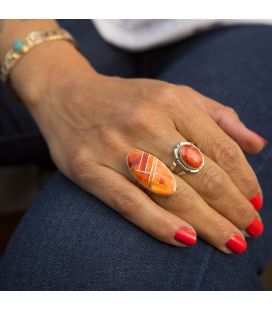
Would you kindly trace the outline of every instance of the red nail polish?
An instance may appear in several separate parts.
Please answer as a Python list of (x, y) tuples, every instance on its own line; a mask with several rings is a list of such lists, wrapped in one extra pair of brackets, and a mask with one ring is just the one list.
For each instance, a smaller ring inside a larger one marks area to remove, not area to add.
[(197, 240), (197, 236), (196, 236), (195, 232), (190, 229), (186, 227), (183, 228), (176, 232), (175, 236), (175, 240), (182, 243), (183, 244), (189, 246), (191, 246), (195, 244)]
[(248, 130), (252, 133), (260, 140), (264, 143), (264, 146), (266, 146), (268, 142), (268, 141), (255, 132), (249, 129)]
[(247, 248), (247, 244), (245, 240), (239, 235), (235, 235), (231, 237), (226, 244), (227, 247), (234, 253), (239, 254), (243, 253), (246, 249)]
[(257, 237), (261, 235), (264, 229), (263, 224), (257, 216), (248, 226), (246, 229), (246, 231), (249, 235), (253, 237)]
[(254, 207), (256, 211), (260, 210), (262, 208), (262, 204), (263, 204), (261, 196), (258, 194), (256, 194), (250, 201), (251, 203)]

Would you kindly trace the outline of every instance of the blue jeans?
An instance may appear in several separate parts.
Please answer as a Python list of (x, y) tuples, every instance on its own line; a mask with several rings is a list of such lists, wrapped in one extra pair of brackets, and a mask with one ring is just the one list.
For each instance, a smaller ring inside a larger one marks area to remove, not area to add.
[[(19, 225), (8, 246), (0, 268), (0, 289), (5, 290), (257, 290), (262, 289), (259, 277), (272, 253), (272, 245), (271, 172), (272, 150), (269, 144), (262, 153), (249, 159), (259, 179), (264, 192), (264, 208), (260, 211), (265, 227), (265, 233), (255, 240), (248, 239), (248, 249), (243, 255), (225, 255), (201, 240), (192, 248), (179, 248), (161, 243), (148, 235), (126, 220), (98, 199), (84, 191), (58, 172), (51, 178)], [(235, 108), (247, 126), (271, 140), (272, 98), (271, 76), (272, 68), (272, 26), (236, 26), (207, 31), (184, 40), (162, 47), (139, 53), (130, 53), (114, 47), (104, 41), (98, 34), (90, 21), (61, 21), (62, 25), (74, 34), (86, 56), (99, 72), (109, 75), (117, 75), (125, 77), (150, 77), (189, 85), (208, 96)], [(23, 106), (16, 102), (12, 103), (2, 93), (0, 101), (0, 163), (4, 164), (33, 161), (48, 156), (45, 144), (36, 127)]]

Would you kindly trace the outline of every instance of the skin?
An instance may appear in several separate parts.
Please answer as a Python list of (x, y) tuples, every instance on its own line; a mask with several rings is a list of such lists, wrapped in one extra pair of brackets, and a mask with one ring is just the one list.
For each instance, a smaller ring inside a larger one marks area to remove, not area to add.
[[(177, 246), (184, 246), (173, 238), (181, 227), (188, 227), (213, 246), (225, 253), (231, 253), (225, 244), (235, 233), (244, 237), (243, 231), (258, 214), (254, 209), (249, 200), (258, 193), (262, 196), (262, 192), (255, 174), (245, 158), (243, 151), (256, 154), (262, 150), (265, 143), (242, 124), (234, 110), (206, 97), (186, 86), (175, 85), (160, 81), (147, 79), (125, 79), (117, 77), (107, 77), (96, 72), (87, 61), (71, 43), (64, 41), (55, 41), (37, 46), (21, 59), (12, 71), (10, 77), (14, 87), (38, 125), (49, 147), (52, 158), (61, 172), (88, 192), (98, 197), (123, 216), (146, 232), (159, 240)], [(181, 140), (194, 141), (205, 155), (206, 164), (200, 173), (195, 175), (177, 173), (175, 176), (177, 184), (176, 194), (167, 198), (145, 193), (133, 183), (126, 165), (126, 154), (133, 149), (142, 149), (156, 156), (170, 168), (173, 160), (172, 151), (175, 144)], [(21, 38), (34, 29), (56, 27), (56, 22), (51, 20), (9, 21), (0, 23), (0, 42), (3, 42), (0, 52), (0, 58), (4, 56), (14, 39)]]

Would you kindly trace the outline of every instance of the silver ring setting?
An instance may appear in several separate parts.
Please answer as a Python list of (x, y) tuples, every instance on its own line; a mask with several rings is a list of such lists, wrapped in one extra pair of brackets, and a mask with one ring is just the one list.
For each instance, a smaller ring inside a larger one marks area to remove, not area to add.
[(177, 144), (174, 148), (173, 152), (175, 160), (172, 165), (170, 169), (173, 172), (177, 165), (183, 170), (188, 173), (198, 173), (203, 167), (205, 163), (205, 160), (203, 155), (199, 148), (191, 142), (186, 142), (182, 141)]

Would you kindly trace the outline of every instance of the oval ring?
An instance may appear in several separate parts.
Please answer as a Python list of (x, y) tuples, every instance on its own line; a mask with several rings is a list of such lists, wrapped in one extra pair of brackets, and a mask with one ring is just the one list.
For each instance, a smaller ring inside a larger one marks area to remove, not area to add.
[(177, 165), (183, 170), (188, 173), (198, 173), (203, 167), (205, 163), (205, 160), (203, 155), (199, 148), (191, 142), (183, 141), (181, 141), (175, 145), (173, 152), (175, 160), (174, 161), (171, 166), (170, 170), (171, 170), (173, 173)]

